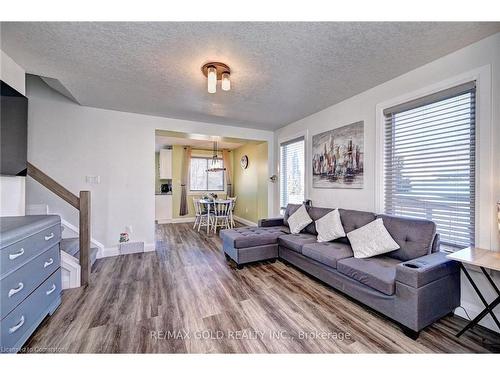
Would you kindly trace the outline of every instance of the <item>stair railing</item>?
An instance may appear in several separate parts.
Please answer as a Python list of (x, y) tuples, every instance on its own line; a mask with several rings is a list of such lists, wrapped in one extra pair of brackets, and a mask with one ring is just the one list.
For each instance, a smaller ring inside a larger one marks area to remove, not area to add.
[(90, 261), (90, 250), (91, 238), (90, 234), (91, 202), (91, 191), (80, 191), (78, 196), (74, 194), (60, 184), (42, 171), (30, 163), (27, 163), (27, 174), (36, 181), (65, 201), (71, 205), (79, 211), (79, 256), (81, 271), (81, 286), (87, 285), (90, 277), (91, 266)]

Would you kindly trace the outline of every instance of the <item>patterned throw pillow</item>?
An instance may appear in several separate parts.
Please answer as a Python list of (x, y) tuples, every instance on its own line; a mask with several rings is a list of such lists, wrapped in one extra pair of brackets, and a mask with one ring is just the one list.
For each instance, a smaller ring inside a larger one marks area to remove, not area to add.
[(309, 224), (313, 221), (308, 214), (306, 209), (304, 205), (303, 205), (293, 213), (287, 220), (292, 234), (297, 234)]
[(362, 227), (348, 233), (347, 236), (350, 242), (355, 258), (367, 258), (386, 253), (399, 249), (399, 245), (393, 239), (385, 227), (381, 218), (379, 218)]
[(326, 242), (334, 240), (338, 238), (345, 237), (346, 235), (343, 227), (338, 209), (335, 209), (314, 222), (315, 223), (316, 231), (318, 232), (317, 239), (318, 242)]

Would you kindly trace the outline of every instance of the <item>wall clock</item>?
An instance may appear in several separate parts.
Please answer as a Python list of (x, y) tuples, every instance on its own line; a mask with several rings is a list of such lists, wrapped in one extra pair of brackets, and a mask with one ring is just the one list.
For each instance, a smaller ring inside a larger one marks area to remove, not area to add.
[(240, 164), (242, 169), (246, 169), (248, 166), (248, 157), (249, 156), (245, 155), (241, 157)]

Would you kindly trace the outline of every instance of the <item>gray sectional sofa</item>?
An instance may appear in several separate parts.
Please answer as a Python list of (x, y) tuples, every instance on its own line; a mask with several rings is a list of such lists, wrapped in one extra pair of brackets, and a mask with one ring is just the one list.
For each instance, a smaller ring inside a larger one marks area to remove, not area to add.
[(401, 248), (383, 255), (365, 259), (354, 258), (352, 250), (347, 237), (324, 243), (317, 242), (317, 234), (314, 222), (332, 210), (327, 208), (307, 207), (308, 212), (313, 221), (300, 234), (290, 234), (287, 222), (288, 217), (300, 207), (300, 205), (288, 205), (283, 218), (264, 219), (259, 221), (259, 227), (245, 227), (222, 230), (220, 233), (226, 258), (234, 260), (240, 269), (246, 263), (279, 258), (399, 323), (405, 333), (414, 339), (422, 329), (448, 314), (460, 305), (460, 277), (458, 264), (445, 258), (445, 254), (439, 252), (439, 236), (436, 232), (436, 225), (431, 221), (389, 216), (360, 211), (339, 209), (341, 220), (346, 233), (361, 227), (378, 218), (382, 218), (385, 227)]

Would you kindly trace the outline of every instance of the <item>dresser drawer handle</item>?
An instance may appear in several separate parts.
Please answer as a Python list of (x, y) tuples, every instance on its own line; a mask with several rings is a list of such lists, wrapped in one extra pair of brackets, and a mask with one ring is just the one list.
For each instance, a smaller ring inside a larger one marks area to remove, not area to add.
[(22, 290), (24, 288), (24, 284), (21, 282), (20, 281), (17, 288), (10, 289), (9, 293), (8, 294), (9, 299), (11, 297)]
[(21, 248), (19, 251), (13, 254), (9, 254), (9, 259), (12, 260), (13, 260), (23, 255), (25, 251), (24, 248)]
[(52, 293), (56, 290), (56, 287), (54, 283), (50, 289), (46, 291), (46, 295), (50, 295)]
[(17, 331), (25, 322), (25, 320), (24, 315), (22, 315), (18, 323), (14, 326), (10, 328), (9, 329), (9, 334), (11, 334)]
[(54, 237), (54, 233), (50, 233), (50, 235), (44, 237), (46, 241), (47, 241), (53, 238)]
[(49, 260), (44, 263), (44, 268), (45, 268), (53, 264), (54, 262), (53, 258), (49, 258)]

